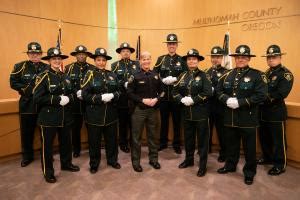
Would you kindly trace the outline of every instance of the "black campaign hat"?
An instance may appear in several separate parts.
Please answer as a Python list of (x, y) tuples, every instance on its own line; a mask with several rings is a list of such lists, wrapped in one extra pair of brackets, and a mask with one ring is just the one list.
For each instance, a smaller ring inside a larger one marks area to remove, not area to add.
[(76, 47), (74, 51), (70, 53), (70, 55), (75, 56), (79, 53), (85, 53), (89, 56), (90, 55), (92, 55), (92, 53), (88, 52), (87, 48), (85, 46), (81, 45), (80, 45)]
[(282, 53), (280, 47), (277, 45), (270, 45), (267, 49), (266, 54), (261, 57), (268, 57), (279, 56), (284, 55), (287, 53)]
[(136, 50), (132, 47), (131, 47), (129, 43), (125, 42), (123, 43), (121, 43), (120, 47), (115, 50), (117, 51), (115, 52), (120, 53), (122, 49), (129, 49), (131, 53), (134, 53), (135, 51)]
[(178, 38), (176, 34), (172, 33), (170, 34), (168, 34), (167, 37), (166, 41), (163, 42), (165, 43), (180, 43), (180, 41), (178, 41)]
[(107, 51), (103, 48), (98, 48), (95, 50), (95, 54), (90, 55), (89, 57), (93, 58), (94, 59), (99, 56), (105, 57), (107, 61), (108, 60), (110, 60), (113, 58), (111, 56), (107, 55)]
[(187, 53), (188, 54), (182, 57), (184, 60), (187, 60), (188, 57), (197, 57), (199, 61), (205, 60), (204, 59), (204, 57), (200, 55), (198, 50), (194, 49), (190, 49)]
[(207, 55), (210, 56), (223, 56), (224, 54), (224, 50), (219, 46), (214, 46), (211, 50), (211, 54)]
[(252, 57), (256, 57), (256, 55), (251, 54), (251, 52), (249, 46), (245, 45), (239, 45), (236, 49), (235, 53), (228, 55), (230, 56), (234, 56), (232, 57), (237, 56), (243, 56)]
[(27, 46), (27, 51), (24, 53), (43, 53), (41, 46), (38, 42), (30, 42)]
[(53, 57), (59, 57), (63, 59), (65, 59), (69, 57), (70, 56), (64, 55), (63, 55), (59, 49), (55, 47), (51, 47), (53, 48), (49, 48), (47, 52), (47, 56), (42, 57), (41, 59), (44, 60), (48, 60)]

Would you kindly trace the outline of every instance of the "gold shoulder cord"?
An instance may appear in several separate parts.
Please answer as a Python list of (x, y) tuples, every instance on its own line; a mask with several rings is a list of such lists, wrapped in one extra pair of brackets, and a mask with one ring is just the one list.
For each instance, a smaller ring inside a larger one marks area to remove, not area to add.
[(93, 76), (93, 71), (89, 71), (89, 75), (87, 79), (86, 77), (86, 82), (85, 80), (81, 86), (82, 89), (85, 85), (86, 87), (86, 85), (90, 80)]
[[(43, 80), (48, 74), (46, 72), (42, 77), (41, 79), (39, 76), (38, 76), (35, 83), (35, 87), (33, 88), (33, 92), (31, 93), (34, 93), (36, 89), (41, 83)], [(48, 78), (49, 80), (49, 77)]]
[(24, 70), (25, 68), (25, 66), (27, 62), (25, 61), (22, 66), (20, 70), (16, 72), (12, 72), (11, 74), (18, 74)]
[(119, 67), (119, 60), (117, 64), (117, 65), (113, 71), (114, 73)]
[(177, 86), (186, 75), (187, 73), (186, 71), (175, 85), (174, 83), (174, 86)]
[(164, 56), (159, 64), (154, 66), (153, 68), (157, 67), (161, 65), (165, 59), (166, 56)]
[(67, 73), (69, 75), (71, 70), (72, 70), (74, 66), (74, 61), (70, 66)]

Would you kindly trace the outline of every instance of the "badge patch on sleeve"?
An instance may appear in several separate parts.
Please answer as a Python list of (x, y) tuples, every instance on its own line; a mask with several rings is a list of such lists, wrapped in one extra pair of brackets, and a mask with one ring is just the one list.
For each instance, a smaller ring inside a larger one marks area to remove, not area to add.
[(289, 81), (293, 80), (293, 75), (290, 73), (285, 73), (284, 75), (285, 79)]

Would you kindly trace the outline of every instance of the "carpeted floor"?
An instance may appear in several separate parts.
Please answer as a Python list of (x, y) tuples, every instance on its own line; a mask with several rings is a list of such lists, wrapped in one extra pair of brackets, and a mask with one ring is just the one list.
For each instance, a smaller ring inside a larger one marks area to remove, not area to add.
[(178, 166), (184, 158), (184, 154), (176, 155), (171, 148), (159, 153), (159, 160), (162, 166), (161, 170), (154, 170), (148, 163), (147, 148), (143, 146), (142, 163), (144, 173), (138, 173), (134, 172), (131, 165), (130, 154), (119, 152), (119, 161), (122, 166), (121, 170), (117, 170), (107, 166), (104, 151), (102, 149), (102, 157), (103, 157), (99, 171), (93, 175), (89, 173), (89, 165), (88, 152), (84, 151), (80, 157), (72, 160), (73, 162), (81, 167), (80, 172), (75, 173), (60, 171), (59, 159), (59, 155), (54, 155), (55, 163), (55, 174), (57, 178), (57, 183), (53, 184), (46, 183), (42, 175), (39, 158), (25, 168), (20, 168), (20, 160), (12, 160), (4, 163), (0, 163), (0, 200), (12, 199), (33, 200), (39, 200), (86, 199), (104, 200), (123, 199), (149, 199), (158, 200), (163, 199), (171, 200), (195, 199), (193, 200), (206, 199), (228, 199), (232, 200), (237, 199), (284, 199), (288, 200), (299, 199), (300, 193), (300, 170), (291, 167), (287, 167), (287, 172), (277, 177), (268, 176), (267, 171), (271, 166), (258, 166), (258, 170), (253, 185), (248, 186), (243, 183), (242, 166), (244, 162), (242, 156), (236, 173), (232, 173), (225, 175), (220, 175), (215, 171), (224, 164), (216, 162), (217, 157), (217, 153), (209, 154), (208, 171), (206, 176), (201, 178), (196, 176), (197, 170), (197, 164), (193, 167), (185, 169), (179, 169)]

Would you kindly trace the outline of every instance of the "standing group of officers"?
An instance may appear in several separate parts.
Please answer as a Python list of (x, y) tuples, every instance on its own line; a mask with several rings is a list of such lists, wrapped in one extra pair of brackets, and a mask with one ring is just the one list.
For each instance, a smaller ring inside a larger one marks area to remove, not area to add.
[[(141, 149), (141, 137), (145, 126), (149, 151), (149, 164), (155, 169), (161, 168), (158, 158), (158, 152), (168, 148), (169, 116), (173, 121), (173, 149), (176, 154), (181, 154), (180, 131), (183, 123), (184, 136), (185, 158), (178, 168), (186, 168), (194, 165), (194, 154), (197, 145), (200, 161), (197, 176), (201, 177), (206, 175), (208, 154), (211, 144), (211, 132), (215, 125), (220, 147), (218, 162), (225, 162), (224, 166), (217, 171), (221, 174), (235, 172), (240, 157), (240, 142), (242, 141), (246, 161), (243, 170), (245, 184), (251, 185), (256, 172), (257, 164), (274, 164), (268, 172), (269, 175), (279, 175), (285, 171), (286, 163), (286, 147), (285, 124), (287, 113), (284, 99), (288, 96), (293, 84), (293, 74), (280, 63), (283, 54), (277, 44), (268, 47), (265, 55), (269, 69), (264, 73), (249, 66), (250, 58), (254, 56), (247, 45), (239, 45), (232, 55), (237, 66), (230, 71), (221, 65), (225, 50), (218, 46), (213, 47), (210, 55), (212, 67), (203, 71), (199, 68), (199, 63), (205, 58), (195, 49), (190, 49), (185, 56), (179, 56), (176, 52), (179, 42), (176, 34), (169, 34), (166, 41), (168, 53), (158, 58), (153, 70), (151, 70), (151, 53), (142, 52), (139, 61), (130, 60), (130, 55), (136, 50), (127, 43), (123, 43), (115, 50), (122, 58), (111, 65), (111, 71), (106, 69), (107, 60), (112, 59), (104, 48), (97, 48), (94, 53), (90, 53), (85, 46), (79, 44), (71, 54), (77, 61), (66, 66), (61, 72), (62, 60), (69, 57), (56, 48), (49, 48), (46, 56), (42, 57), (42, 49), (39, 43), (33, 42), (29, 43), (27, 53), (29, 60), (17, 63), (10, 76), (11, 87), (21, 95), (19, 103), (22, 150), (23, 158), (21, 164), (23, 168), (34, 160), (33, 142), (34, 130), (37, 123), (40, 127), (42, 144), (41, 155), (42, 170), (45, 180), (50, 183), (57, 182), (54, 175), (52, 146), (56, 133), (58, 135), (61, 170), (76, 172), (81, 169), (72, 163), (72, 150), (74, 158), (79, 157), (81, 152), (80, 132), (84, 120), (87, 128), (90, 160), (90, 173), (97, 173), (101, 158), (101, 139), (103, 134), (108, 165), (116, 169), (122, 168), (118, 161), (118, 141), (121, 150), (126, 153), (131, 152), (132, 167), (137, 172), (142, 172), (144, 168), (140, 165)], [(263, 156), (256, 161), (256, 137), (258, 129)], [(159, 146), (156, 138), (159, 122), (159, 113), (161, 122)], [(87, 57), (94, 59), (94, 65), (87, 63)], [(40, 60), (47, 60), (49, 65), (45, 64)]]

